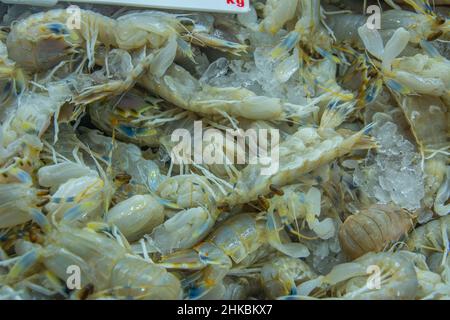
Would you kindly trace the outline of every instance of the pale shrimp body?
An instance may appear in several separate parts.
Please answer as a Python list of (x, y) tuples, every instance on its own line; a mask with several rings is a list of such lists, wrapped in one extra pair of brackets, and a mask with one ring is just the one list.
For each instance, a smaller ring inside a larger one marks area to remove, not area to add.
[(25, 77), (21, 69), (16, 67), (15, 63), (9, 59), (6, 46), (1, 40), (0, 43), (0, 101), (3, 105), (7, 105), (15, 97), (21, 94), (26, 87), (25, 81)]
[[(113, 32), (115, 24), (114, 20), (90, 11), (84, 11), (81, 15), (80, 27), (83, 27), (79, 31), (70, 29), (66, 23), (71, 17), (71, 13), (65, 10), (58, 9), (35, 14), (17, 23), (8, 35), (7, 43), (8, 49), (12, 59), (16, 61), (20, 66), (29, 71), (46, 70), (51, 68), (70, 56), (75, 53), (75, 50), (83, 45), (85, 41), (90, 45), (94, 45), (97, 39), (108, 45), (117, 45)], [(89, 30), (90, 27), (94, 27), (97, 31), (91, 34)]]
[(88, 109), (89, 114), (94, 124), (108, 134), (112, 134), (113, 129), (119, 139), (132, 142), (140, 145), (153, 146), (157, 146), (161, 137), (165, 124), (178, 118), (177, 110), (173, 109), (164, 110), (159, 104), (160, 101), (155, 99), (155, 102), (149, 101), (139, 92), (130, 91), (121, 96), (97, 103)]
[(0, 184), (0, 228), (6, 228), (16, 226), (31, 220), (32, 218), (31, 214), (33, 210), (39, 210), (48, 200), (48, 190), (39, 190), (35, 188), (28, 182), (23, 182), (19, 183)]
[[(418, 286), (418, 281), (413, 262), (410, 261), (399, 253), (393, 253), (384, 252), (380, 253), (368, 253), (350, 263), (341, 264), (334, 267), (330, 273), (326, 275), (324, 281), (331, 285), (331, 290), (334, 296), (345, 299), (390, 299), (394, 300), (411, 299), (415, 298)], [(368, 285), (368, 280), (370, 276), (375, 277), (379, 274), (380, 285), (379, 290), (375, 283)], [(377, 275), (372, 274), (377, 271)]]
[[(304, 244), (295, 242), (287, 242), (280, 237), (280, 230), (286, 229), (294, 236), (307, 239), (318, 238), (325, 240), (333, 237), (336, 231), (333, 219), (328, 217), (324, 218), (320, 217), (322, 197), (321, 192), (318, 188), (312, 187), (307, 190), (303, 185), (293, 185), (282, 188), (280, 194), (274, 196), (269, 200), (270, 206), (267, 210), (267, 231), (269, 242), (274, 248), (290, 257), (299, 258), (307, 257), (310, 253), (308, 248)], [(314, 232), (314, 237), (305, 237), (301, 234), (303, 229)], [(273, 185), (270, 189), (274, 189)]]
[(278, 257), (273, 259), (264, 265), (261, 270), (261, 279), (262, 285), (268, 297), (272, 299), (283, 296), (294, 295), (297, 293), (297, 286), (303, 282), (316, 278), (317, 276), (306, 263), (299, 259), (287, 257)]
[(214, 231), (211, 234), (205, 241), (198, 244), (192, 249), (185, 250), (181, 250), (173, 254), (162, 257), (158, 264), (169, 268), (189, 270), (201, 270), (197, 273), (193, 273), (192, 278), (185, 279), (184, 285), (187, 290), (186, 294), (189, 299), (197, 299), (201, 297), (222, 281), (232, 267), (233, 263), (237, 264), (244, 260), (248, 255), (257, 250), (260, 246), (264, 244), (264, 223), (255, 219), (251, 214), (239, 214), (226, 221)]
[(129, 241), (134, 241), (149, 233), (156, 227), (162, 223), (164, 218), (164, 208), (155, 198), (150, 195), (135, 195), (117, 204), (108, 211), (105, 215), (105, 219), (107, 223), (115, 225), (127, 239)]
[(450, 61), (446, 60), (441, 57), (432, 58), (427, 55), (418, 54), (411, 57), (403, 57), (395, 59), (392, 63), (392, 70), (395, 74), (395, 79), (411, 90), (417, 93), (439, 97), (440, 96), (447, 99), (449, 98), (450, 78)]
[(80, 178), (86, 176), (98, 177), (98, 173), (90, 168), (83, 164), (69, 161), (66, 161), (48, 165), (42, 167), (38, 170), (37, 174), (39, 185), (44, 186), (42, 187), (56, 188), (69, 180), (73, 178)]
[(449, 246), (450, 224), (450, 216), (448, 215), (431, 221), (417, 228), (411, 233), (407, 243), (408, 249), (415, 252), (418, 252), (428, 257), (435, 253), (440, 253), (441, 255), (448, 255)]
[(356, 133), (335, 131), (330, 128), (324, 130), (320, 130), (310, 127), (305, 127), (299, 129), (296, 133), (289, 137), (279, 145), (279, 154), (273, 155), (271, 165), (278, 165), (278, 170), (264, 174), (263, 165), (251, 165), (242, 170), (237, 182), (234, 188), (222, 201), (231, 205), (244, 203), (255, 200), (260, 196), (264, 196), (270, 192), (270, 184), (279, 187), (295, 183), (305, 174), (344, 155), (349, 153), (354, 150), (363, 149), (371, 149), (375, 144), (364, 134), (364, 130)]
[[(391, 37), (395, 30), (401, 27), (405, 28), (410, 33), (411, 37), (410, 41), (414, 43), (418, 43), (422, 40), (432, 40), (442, 36), (445, 38), (449, 31), (448, 22), (441, 17), (435, 16), (429, 16), (424, 14), (403, 10), (389, 10), (383, 12), (380, 17), (380, 23), (382, 27), (380, 31), (381, 37), (386, 41)], [(367, 22), (367, 16), (356, 14), (338, 14), (334, 15), (328, 15), (326, 21), (329, 26), (333, 31), (334, 35), (339, 42), (345, 40), (360, 44), (360, 40), (356, 30)]]
[(203, 239), (212, 229), (216, 221), (218, 213), (202, 207), (195, 207), (183, 210), (176, 213), (176, 214), (154, 228), (150, 235), (151, 238), (158, 251), (165, 255), (181, 249), (186, 249), (190, 248)]
[(431, 266), (429, 267), (430, 263), (427, 260), (425, 256), (421, 254), (408, 251), (400, 251), (399, 253), (405, 256), (405, 258), (409, 259), (414, 262), (415, 268), (416, 273), (418, 281), (418, 288), (415, 299), (448, 299), (450, 291), (448, 284), (448, 278), (444, 277), (444, 273), (442, 277), (436, 270), (432, 270)]
[(191, 247), (203, 239), (212, 229), (216, 221), (219, 212), (215, 204), (215, 192), (207, 178), (194, 174), (179, 175), (166, 178), (158, 186), (156, 193), (160, 198), (161, 203), (167, 208), (177, 210), (177, 212), (163, 223), (156, 227), (150, 235), (158, 250), (163, 254), (167, 254), (180, 249), (186, 249)]
[(445, 59), (437, 54), (431, 52), (431, 57), (421, 54), (417, 54), (413, 56), (397, 58), (396, 57), (401, 54), (411, 40), (411, 36), (409, 32), (402, 27), (395, 30), (384, 46), (380, 33), (376, 30), (371, 30), (365, 25), (358, 28), (358, 32), (368, 52), (382, 62), (380, 66), (373, 62), (380, 71), (380, 75), (388, 87), (397, 94), (404, 95), (412, 93), (417, 93), (435, 96), (441, 96), (447, 100), (449, 94), (448, 87), (449, 79), (447, 70), (449, 69), (449, 62)]
[(264, 9), (264, 19), (260, 22), (259, 26), (259, 30), (267, 32), (274, 34), (278, 32), (284, 25), (295, 17), (298, 3), (300, 1), (296, 0), (281, 1), (277, 0), (270, 0), (266, 2)]
[[(80, 269), (81, 275), (80, 279), (82, 287), (93, 286), (94, 293), (93, 298), (101, 298), (105, 296), (142, 299), (178, 299), (181, 294), (181, 288), (179, 280), (174, 276), (168, 273), (162, 268), (145, 261), (138, 257), (131, 254), (127, 248), (121, 245), (117, 238), (111, 238), (104, 234), (98, 233), (101, 231), (107, 233), (112, 231), (103, 229), (98, 232), (90, 228), (78, 229), (62, 224), (52, 231), (47, 221), (42, 225), (49, 232), (46, 237), (44, 247), (33, 248), (28, 252), (24, 253), (7, 275), (8, 282), (15, 282), (19, 280), (38, 264), (42, 264), (64, 282), (68, 279), (67, 268), (72, 265), (77, 265)], [(36, 216), (36, 220), (44, 221), (46, 217)]]
[(203, 206), (210, 207), (217, 196), (212, 186), (206, 177), (194, 174), (187, 174), (185, 175), (180, 175), (169, 177), (163, 180), (158, 186), (156, 193), (161, 198), (169, 201), (175, 209)]
[(295, 26), (293, 31), (289, 32), (285, 38), (272, 50), (271, 55), (272, 59), (278, 59), (284, 57), (287, 53), (291, 51), (300, 43), (303, 47), (307, 48), (306, 53), (309, 55), (314, 52), (318, 51), (322, 54), (327, 55), (331, 47), (333, 40), (328, 31), (323, 26), (321, 20), (321, 11), (320, 0), (315, 0), (311, 1), (307, 0), (299, 0), (298, 3), (300, 13), (300, 17)]
[(448, 115), (448, 107), (442, 100), (436, 97), (424, 95), (412, 98), (411, 96), (396, 99), (411, 127), (412, 132), (424, 160), (425, 186), (426, 185), (424, 203), (429, 209), (440, 205), (440, 200), (436, 198), (436, 194), (441, 186), (446, 183), (446, 176), (447, 170), (445, 153), (441, 155), (440, 150), (445, 150), (449, 148), (448, 135), (449, 126)]
[[(179, 23), (175, 16), (156, 12), (144, 12), (125, 15), (116, 20), (88, 10), (80, 10), (80, 28), (69, 28), (73, 13), (63, 9), (55, 9), (32, 15), (14, 25), (7, 39), (7, 45), (11, 58), (26, 70), (33, 71), (46, 70), (53, 67), (76, 52), (81, 47), (85, 47), (89, 59), (93, 64), (95, 48), (98, 42), (108, 47), (119, 48), (127, 50), (136, 49), (145, 46), (152, 48), (158, 48), (164, 44), (169, 37), (177, 33), (175, 29)], [(28, 53), (23, 55), (24, 51)]]
[[(39, 93), (27, 91), (22, 94), (15, 107), (15, 112), (10, 112), (6, 114), (2, 124), (2, 128), (5, 133), (2, 138), (4, 145), (14, 144), (17, 139), (31, 139), (26, 136), (34, 136), (40, 139), (50, 125), (52, 116), (59, 111), (61, 107), (67, 100), (66, 89), (66, 85), (57, 83), (47, 86), (47, 93)], [(43, 144), (40, 140), (38, 144)]]
[(104, 210), (103, 205), (108, 196), (108, 191), (111, 192), (107, 186), (105, 186), (105, 181), (97, 176), (84, 176), (77, 178), (73, 178), (60, 185), (53, 195), (52, 193), (50, 202), (45, 207), (49, 214), (60, 219), (62, 215), (68, 218), (79, 220), (80, 219), (85, 220), (89, 217), (91, 219), (95, 218)]
[(244, 88), (224, 87), (213, 87), (203, 85), (194, 77), (190, 73), (180, 66), (173, 64), (162, 78), (158, 78), (149, 73), (143, 76), (139, 81), (140, 84), (155, 94), (181, 108), (191, 111), (207, 115), (222, 115), (227, 114), (233, 117), (241, 117), (254, 120), (281, 120), (291, 115), (295, 117), (297, 112), (303, 111), (304, 107), (293, 105), (286, 103), (279, 99), (256, 95), (254, 92)]
[[(219, 130), (213, 127), (208, 127), (204, 128), (205, 132), (200, 142), (195, 135), (195, 125), (190, 137), (184, 133), (181, 137), (174, 139), (174, 135), (170, 136), (170, 143), (168, 135), (161, 139), (162, 144), (170, 155), (173, 161), (177, 166), (176, 168), (180, 173), (187, 172), (192, 168), (197, 168), (201, 170), (204, 175), (210, 177), (214, 176), (221, 180), (234, 180), (240, 168), (241, 170), (245, 165), (245, 150), (250, 144), (253, 148), (252, 141), (246, 144), (244, 131), (238, 129), (229, 131)], [(253, 141), (257, 138), (253, 136), (248, 139)], [(195, 146), (201, 143), (201, 148)], [(192, 153), (192, 146), (194, 143), (194, 148)], [(250, 150), (254, 153), (254, 149)], [(169, 134), (170, 129), (167, 130)]]
[[(104, 294), (113, 296), (119, 299), (128, 298), (143, 300), (168, 300), (181, 299), (182, 295), (182, 291), (180, 281), (173, 275), (157, 265), (132, 257), (127, 257), (120, 260), (113, 268), (111, 278), (111, 290), (107, 290)], [(103, 294), (93, 296), (103, 298)]]
[[(435, 200), (435, 194), (443, 182), (446, 172), (445, 151), (448, 147), (448, 114), (447, 110), (448, 90), (446, 83), (448, 82), (448, 75), (439, 71), (433, 72), (427, 65), (430, 59), (422, 55), (418, 55), (408, 58), (395, 59), (404, 49), (411, 37), (409, 33), (403, 28), (397, 29), (384, 47), (377, 31), (370, 31), (366, 28), (359, 28), (359, 32), (369, 52), (382, 61), (381, 70), (386, 85), (391, 89), (395, 100), (402, 110), (411, 127), (412, 132), (423, 158), (425, 159), (426, 187), (426, 193), (424, 201), (426, 207), (432, 208)], [(437, 59), (445, 71), (448, 66), (448, 60)], [(395, 66), (404, 66), (409, 72), (400, 70)], [(411, 96), (416, 90), (423, 94), (419, 96)], [(413, 61), (418, 62), (414, 68)], [(420, 76), (425, 74), (428, 78)], [(440, 154), (444, 150), (444, 155)], [(428, 158), (428, 154), (433, 155)]]
[(385, 249), (394, 242), (399, 240), (401, 236), (406, 235), (413, 226), (412, 220), (408, 213), (400, 208), (390, 205), (376, 204), (364, 209), (356, 215), (352, 215), (346, 219), (339, 229), (339, 239), (342, 249), (350, 259), (354, 259), (368, 252), (378, 252)]

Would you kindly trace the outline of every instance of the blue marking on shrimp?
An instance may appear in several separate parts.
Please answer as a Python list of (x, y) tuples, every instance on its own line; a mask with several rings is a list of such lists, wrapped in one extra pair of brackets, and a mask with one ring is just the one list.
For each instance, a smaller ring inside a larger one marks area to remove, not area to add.
[(35, 250), (31, 250), (33, 251), (28, 252), (22, 256), (21, 257), (17, 263), (13, 266), (9, 273), (7, 277), (11, 279), (15, 279), (20, 276), (28, 270), (29, 270), (29, 268), (35, 264), (39, 257), (39, 253)]
[(11, 90), (12, 86), (12, 81), (10, 80), (8, 81), (7, 82), (4, 87), (4, 91), (7, 92), (9, 92)]
[(441, 56), (437, 49), (429, 42), (424, 40), (421, 40), (420, 43), (421, 47), (425, 50), (427, 54), (434, 58), (439, 57)]
[(17, 175), (17, 178), (22, 182), (27, 183), (31, 183), (32, 181), (32, 179), (30, 175), (26, 172), (22, 170), (20, 170)]
[(376, 87), (373, 85), (371, 85), (368, 89), (368, 91), (365, 98), (366, 103), (369, 103), (374, 101), (376, 96)]
[(304, 203), (305, 201), (305, 195), (302, 193), (299, 194), (299, 199), (301, 203)]
[(125, 125), (121, 124), (120, 126), (119, 124), (119, 129), (121, 132), (129, 137), (135, 137), (136, 135), (136, 129), (132, 127)]
[(204, 288), (196, 287), (195, 286), (188, 289), (188, 298), (191, 299), (196, 299), (203, 294), (204, 290)]
[(52, 32), (59, 35), (60, 34), (68, 34), (68, 32), (66, 28), (63, 24), (57, 23), (51, 23), (47, 25), (47, 28)]
[(339, 100), (335, 100), (331, 102), (328, 104), (328, 109), (334, 109), (337, 105), (338, 107), (338, 105), (340, 101)]
[(376, 123), (372, 123), (368, 125), (363, 129), (364, 131), (363, 130), (364, 134), (368, 135), (367, 134), (371, 131), (375, 124)]
[(297, 289), (294, 285), (292, 288), (291, 286), (290, 293), (289, 295), (297, 295)]
[(340, 61), (340, 59), (329, 52), (319, 47), (314, 47), (315, 51), (317, 51), (320, 55), (329, 60), (333, 62), (339, 63)]
[(79, 205), (78, 205), (74, 207), (69, 209), (70, 210), (66, 211), (63, 217), (63, 220), (67, 221), (71, 221), (76, 219), (82, 212), (82, 207)]
[(406, 94), (409, 92), (407, 88), (401, 84), (394, 80), (390, 79), (386, 81), (386, 85), (393, 90), (401, 94)]
[(277, 58), (292, 50), (300, 40), (300, 34), (297, 32), (290, 32), (281, 42), (272, 52), (272, 57)]
[(268, 215), (267, 218), (266, 225), (269, 230), (275, 230), (276, 228), (276, 224), (274, 220), (274, 217), (272, 215)]
[(30, 213), (34, 222), (40, 226), (43, 230), (48, 232), (50, 229), (50, 223), (45, 215), (40, 211), (36, 209), (32, 209)]

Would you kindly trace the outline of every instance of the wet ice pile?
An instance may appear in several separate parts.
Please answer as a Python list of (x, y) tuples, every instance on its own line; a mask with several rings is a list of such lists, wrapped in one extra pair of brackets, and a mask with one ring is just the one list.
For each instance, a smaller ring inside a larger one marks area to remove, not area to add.
[(388, 203), (391, 201), (404, 208), (412, 210), (417, 209), (421, 207), (420, 202), (424, 195), (424, 181), (421, 167), (419, 154), (415, 152), (414, 145), (397, 132), (397, 126), (391, 122), (387, 122), (377, 126), (373, 130), (373, 135), (379, 144), (379, 147), (374, 155), (371, 155), (366, 159), (364, 164), (355, 170), (354, 181), (365, 192), (371, 197), (375, 198), (381, 203)]
[(298, 51), (294, 50), (292, 54), (282, 59), (274, 60), (271, 56), (271, 52), (276, 45), (285, 34), (281, 33), (273, 36), (256, 31), (246, 34), (246, 39), (252, 44), (257, 44), (249, 58), (245, 60), (232, 60), (222, 57), (211, 63), (200, 79), (203, 84), (220, 87), (242, 87), (250, 90), (254, 92), (258, 95), (285, 99), (288, 103), (301, 104), (306, 102), (305, 93), (302, 89), (302, 85), (299, 81), (300, 77), (295, 75), (299, 72), (300, 67), (300, 63)]
[(337, 232), (332, 238), (325, 240), (322, 239), (318, 240), (312, 240), (308, 242), (308, 247), (312, 254), (305, 259), (311, 266), (312, 264), (314, 270), (320, 274), (324, 275), (331, 271), (334, 266), (340, 263), (345, 263), (345, 257), (342, 252), (339, 242)]

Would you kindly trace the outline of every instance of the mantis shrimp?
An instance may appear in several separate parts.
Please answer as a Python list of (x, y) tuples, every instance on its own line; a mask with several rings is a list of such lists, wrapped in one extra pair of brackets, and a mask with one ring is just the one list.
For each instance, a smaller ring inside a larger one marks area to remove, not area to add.
[(278, 170), (271, 174), (261, 174), (264, 166), (260, 165), (249, 166), (243, 169), (234, 188), (222, 201), (231, 205), (252, 201), (269, 193), (271, 184), (278, 187), (294, 183), (300, 179), (303, 175), (329, 162), (354, 150), (363, 149), (371, 149), (374, 145), (372, 142), (364, 133), (367, 129), (355, 133), (347, 131), (336, 131), (331, 128), (339, 123), (332, 120), (333, 116), (325, 116), (323, 119), (323, 126), (325, 130), (309, 127), (302, 127), (295, 133), (279, 145), (279, 153), (272, 157), (269, 165), (278, 164)]
[(16, 67), (15, 63), (8, 58), (6, 45), (1, 41), (0, 42), (0, 101), (2, 105), (7, 105), (11, 101), (13, 97), (20, 95), (23, 91), (25, 87), (25, 77), (22, 70)]
[(288, 257), (277, 257), (266, 263), (261, 270), (261, 280), (264, 289), (268, 297), (273, 298), (290, 295), (296, 295), (297, 291), (297, 286), (306, 281), (317, 278), (317, 276), (306, 263), (299, 259)]
[(260, 22), (259, 26), (259, 30), (267, 32), (274, 34), (278, 32), (285, 24), (294, 18), (297, 12), (298, 0), (290, 0), (286, 1), (272, 0), (268, 0), (264, 8), (264, 19)]
[(81, 286), (85, 287), (89, 285), (93, 286), (93, 293), (91, 298), (101, 298), (106, 296), (119, 297), (134, 297), (138, 299), (175, 299), (181, 296), (181, 288), (179, 280), (163, 268), (145, 261), (138, 257), (133, 255), (127, 246), (126, 242), (116, 229), (110, 230), (106, 226), (94, 224), (83, 229), (74, 228), (69, 226), (62, 221), (56, 228), (51, 226), (46, 217), (37, 213), (34, 218), (46, 232), (45, 243), (41, 246), (32, 246), (22, 254), (6, 276), (6, 282), (15, 283), (39, 264), (43, 264), (47, 269), (52, 271), (58, 278), (65, 281), (67, 277), (66, 269), (71, 265), (79, 266), (81, 273)]
[[(392, 90), (394, 98), (401, 108), (411, 127), (411, 130), (418, 145), (425, 162), (424, 166), (427, 188), (424, 201), (427, 208), (432, 208), (435, 202), (435, 194), (444, 181), (446, 170), (445, 151), (448, 147), (447, 134), (448, 130), (447, 107), (445, 102), (448, 98), (448, 83), (447, 74), (441, 72), (424, 74), (431, 78), (423, 78), (420, 73), (428, 68), (418, 66), (419, 75), (415, 74), (413, 68), (410, 73), (395, 68), (397, 66), (411, 69), (411, 63), (404, 59), (424, 60), (431, 59), (424, 56), (417, 56), (410, 58), (393, 60), (403, 49), (410, 39), (410, 35), (402, 28), (397, 29), (384, 48), (377, 32), (373, 30), (366, 34), (367, 30), (359, 28), (360, 35), (368, 46), (368, 37), (371, 33), (377, 40), (372, 42), (371, 47), (367, 47), (370, 53), (382, 60), (382, 73), (387, 77), (385, 81), (388, 87)], [(448, 61), (436, 58), (436, 62), (444, 68), (448, 67)], [(420, 93), (420, 97), (414, 97), (407, 95), (411, 90)], [(434, 124), (432, 128), (433, 134), (429, 133), (427, 128), (430, 123)], [(424, 153), (432, 153), (431, 157), (426, 157)]]
[(449, 241), (449, 236), (450, 232), (449, 228), (450, 222), (450, 216), (447, 215), (431, 221), (422, 226), (419, 227), (412, 232), (407, 242), (408, 249), (422, 254), (426, 256), (429, 264), (432, 271), (442, 274), (443, 278), (448, 282), (450, 279), (450, 268), (448, 255)]
[[(445, 40), (449, 30), (449, 25), (447, 19), (429, 10), (430, 6), (424, 5), (421, 7), (413, 1), (405, 1), (417, 10), (415, 12), (400, 10), (388, 10), (383, 12), (380, 17), (380, 24), (383, 28), (379, 31), (383, 40), (387, 41), (398, 28), (405, 28), (410, 35), (410, 41), (415, 44), (419, 43), (423, 40), (431, 41), (442, 36)], [(350, 41), (354, 43), (361, 44), (358, 33), (354, 31), (363, 26), (367, 21), (367, 16), (356, 14), (334, 14), (326, 16), (326, 22), (333, 31), (334, 35), (339, 42), (344, 41)], [(424, 4), (426, 1), (419, 1)]]
[(401, 236), (407, 234), (413, 225), (412, 220), (408, 213), (403, 210), (391, 205), (372, 205), (359, 213), (348, 217), (341, 226), (339, 233), (339, 238), (342, 249), (352, 260), (368, 252), (378, 252), (386, 248), (386, 246), (392, 242), (399, 240)]
[(199, 273), (194, 275), (191, 279), (186, 279), (184, 285), (187, 289), (186, 296), (192, 299), (198, 299), (207, 293), (221, 281), (225, 277), (232, 267), (233, 263), (239, 263), (251, 253), (256, 251), (264, 242), (264, 222), (255, 220), (250, 214), (240, 214), (227, 221), (210, 235), (206, 240), (198, 244), (192, 249), (181, 250), (169, 255), (162, 257), (157, 264), (169, 268), (189, 270), (196, 270), (200, 269)]
[[(269, 243), (280, 251), (292, 257), (306, 256), (310, 253), (307, 248), (301, 243), (290, 243), (284, 244), (279, 236), (278, 231), (281, 227), (286, 227), (292, 234), (300, 239), (311, 239), (315, 237), (309, 237), (301, 234), (299, 229), (305, 224), (314, 232), (315, 236), (324, 239), (328, 239), (333, 236), (335, 232), (335, 228), (331, 218), (326, 218), (319, 221), (319, 217), (321, 210), (321, 193), (318, 188), (312, 187), (306, 192), (301, 192), (305, 189), (298, 185), (291, 185), (283, 188), (279, 190), (279, 194), (274, 196), (269, 200), (270, 206), (267, 211), (267, 230)], [(275, 192), (278, 191), (272, 187)]]
[[(384, 252), (376, 253), (370, 252), (358, 258), (352, 262), (336, 265), (327, 275), (318, 277), (300, 284), (297, 288), (297, 294), (300, 296), (306, 296), (310, 294), (321, 296), (325, 295), (327, 291), (334, 297), (342, 299), (359, 299), (364, 300), (368, 299), (399, 300), (406, 300), (415, 298), (418, 288), (418, 282), (414, 264), (400, 252)], [(373, 275), (375, 271), (380, 282), (375, 284)]]
[(296, 117), (302, 116), (307, 107), (290, 104), (279, 99), (256, 95), (254, 92), (244, 88), (236, 88), (230, 87), (222, 88), (203, 85), (187, 71), (179, 65), (173, 64), (161, 78), (156, 77), (149, 73), (140, 78), (139, 84), (165, 100), (181, 108), (191, 111), (207, 115), (227, 115), (255, 120), (262, 120), (285, 119), (289, 116)]

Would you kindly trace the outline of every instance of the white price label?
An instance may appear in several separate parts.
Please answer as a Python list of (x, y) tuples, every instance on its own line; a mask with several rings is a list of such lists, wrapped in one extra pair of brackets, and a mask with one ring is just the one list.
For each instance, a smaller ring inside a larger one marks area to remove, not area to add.
[[(59, 0), (73, 3), (78, 3), (105, 4), (110, 5), (133, 6), (150, 8), (169, 9), (173, 9), (195, 11), (217, 12), (232, 13), (244, 13), (249, 11), (249, 4), (250, 0)], [(57, 0), (0, 0), (5, 3), (41, 5), (50, 6), (54, 5), (59, 1)]]

